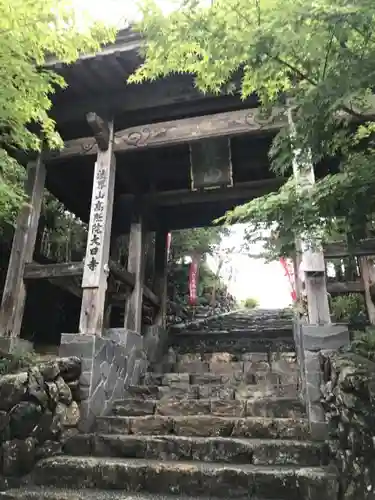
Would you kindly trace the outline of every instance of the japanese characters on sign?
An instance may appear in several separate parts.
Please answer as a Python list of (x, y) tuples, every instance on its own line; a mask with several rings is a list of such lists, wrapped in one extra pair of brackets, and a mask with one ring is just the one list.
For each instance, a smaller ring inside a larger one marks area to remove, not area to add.
[(103, 243), (106, 214), (106, 203), (108, 187), (108, 171), (97, 163), (95, 167), (94, 178), (94, 184), (92, 200), (92, 205), (90, 221), (90, 227), (88, 237), (88, 241), (85, 264), (85, 269), (83, 281), (86, 285), (95, 286), (97, 285), (96, 281), (99, 279), (101, 254)]
[(199, 261), (197, 257), (194, 257), (190, 265), (189, 274), (189, 301), (190, 305), (196, 305), (197, 303), (197, 295), (198, 277), (199, 265)]

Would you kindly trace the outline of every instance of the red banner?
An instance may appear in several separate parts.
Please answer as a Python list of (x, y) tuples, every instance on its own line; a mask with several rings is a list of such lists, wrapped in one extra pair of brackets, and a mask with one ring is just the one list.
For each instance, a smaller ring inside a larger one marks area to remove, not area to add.
[(297, 296), (295, 288), (295, 281), (293, 265), (292, 263), (283, 258), (280, 258), (280, 263), (281, 263), (283, 267), (285, 272), (285, 276), (288, 277), (291, 289), (291, 297), (293, 302), (297, 302)]
[(172, 238), (172, 234), (170, 233), (168, 233), (167, 236), (167, 258), (169, 261), (169, 256), (171, 245)]
[(189, 274), (189, 301), (190, 305), (196, 305), (197, 303), (197, 292), (198, 280), (199, 260), (195, 257), (194, 257), (190, 265)]

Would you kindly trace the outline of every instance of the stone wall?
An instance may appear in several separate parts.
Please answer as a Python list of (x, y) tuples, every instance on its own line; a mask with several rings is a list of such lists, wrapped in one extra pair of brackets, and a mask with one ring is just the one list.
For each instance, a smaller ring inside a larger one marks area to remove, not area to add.
[(80, 398), (79, 379), (81, 371), (81, 361), (77, 358), (60, 358), (53, 361), (40, 362), (26, 370), (13, 374), (4, 375), (0, 377), (0, 450), (1, 454), (0, 483), (1, 488), (6, 487), (12, 483), (12, 478), (27, 474), (39, 459), (60, 453), (64, 438), (70, 435), (72, 429), (76, 429), (80, 415), (78, 403)]
[(325, 410), (329, 426), (331, 462), (339, 469), (340, 485), (340, 500), (370, 500), (375, 499), (375, 363), (353, 353), (343, 353), (321, 352), (321, 365), (323, 377), (323, 382), (321, 387), (322, 395), (322, 403)]
[(89, 431), (93, 425), (97, 417), (109, 414), (116, 399), (124, 398), (126, 388), (130, 385), (136, 385), (140, 378), (146, 371), (148, 364), (147, 357), (143, 347), (143, 339), (140, 334), (123, 328), (107, 330), (102, 338), (94, 335), (63, 334), (59, 352), (61, 356), (76, 356), (82, 360), (82, 372), (80, 380), (81, 392), (81, 401), (80, 405), (81, 417), (79, 426), (81, 431)]

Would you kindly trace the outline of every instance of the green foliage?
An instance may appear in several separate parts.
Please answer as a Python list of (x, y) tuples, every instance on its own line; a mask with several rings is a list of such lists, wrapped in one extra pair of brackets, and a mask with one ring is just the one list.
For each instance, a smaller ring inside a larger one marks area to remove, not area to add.
[(354, 338), (350, 345), (350, 351), (354, 352), (373, 361), (375, 360), (375, 328), (367, 328), (365, 332), (354, 332)]
[(192, 256), (195, 253), (200, 255), (199, 276), (197, 295), (199, 300), (204, 302), (209, 300), (206, 296), (211, 296), (212, 290), (215, 289), (216, 293), (225, 292), (226, 288), (222, 281), (215, 274), (207, 264), (206, 259), (207, 255), (211, 255), (219, 251), (219, 247), (223, 237), (228, 234), (228, 229), (221, 227), (210, 227), (206, 228), (195, 228), (172, 232), (169, 268), (169, 282), (175, 290), (177, 302), (186, 304), (188, 292), (189, 268), (190, 264), (184, 263), (184, 257)]
[(352, 323), (356, 321), (363, 320), (366, 316), (366, 310), (364, 298), (361, 294), (351, 293), (353, 294), (349, 294), (335, 297), (331, 299), (332, 313), (337, 322), (343, 322)]
[(41, 147), (41, 134), (48, 147), (55, 148), (62, 146), (62, 141), (55, 129), (55, 123), (48, 115), (51, 105), (50, 95), (59, 87), (65, 87), (65, 81), (54, 72), (43, 68), (49, 57), (53, 56), (65, 63), (72, 63), (81, 53), (97, 51), (101, 44), (114, 39), (115, 31), (78, 13), (72, 0), (0, 0), (0, 127), (0, 220), (13, 221), (23, 199), (23, 190), (22, 186), (23, 168), (9, 155), (18, 152), (38, 152)]
[(78, 261), (83, 259), (86, 251), (87, 231), (87, 225), (65, 209), (64, 205), (60, 202), (50, 193), (45, 191), (43, 202), (41, 218), (44, 224), (43, 229), (42, 247), (41, 250), (44, 255), (55, 262)]
[(37, 354), (33, 351), (29, 352), (22, 351), (18, 352), (15, 352), (11, 354), (3, 352), (0, 352), (0, 375), (4, 375), (9, 374), (28, 369), (32, 365), (39, 359)]
[(208, 227), (204, 228), (195, 228), (172, 232), (171, 253), (171, 259), (176, 261), (184, 257), (193, 255), (193, 253), (197, 253), (203, 257), (214, 252), (217, 248), (223, 236), (229, 232), (225, 227)]
[(249, 309), (253, 309), (259, 306), (259, 301), (255, 298), (250, 297), (246, 299), (245, 299), (242, 304), (244, 308)]
[(347, 0), (216, 0), (208, 5), (197, 0), (183, 0), (181, 7), (168, 16), (164, 16), (154, 0), (143, 0), (144, 19), (136, 28), (146, 36), (144, 48), (145, 62), (130, 79), (134, 83), (175, 73), (194, 73), (196, 86), (204, 92), (219, 93), (239, 93), (244, 99), (253, 93), (257, 94), (264, 109), (285, 104), (285, 96), (293, 99), (296, 133), (291, 142), (288, 126), (283, 127), (274, 140), (270, 155), (274, 171), (287, 176), (291, 174), (294, 151), (310, 152), (313, 164), (323, 163), (329, 175), (319, 180), (308, 195), (298, 191), (292, 179), (277, 192), (261, 197), (231, 211), (226, 219), (230, 222), (251, 222), (259, 239), (264, 238), (264, 230), (275, 229), (277, 237), (269, 245), (269, 250), (279, 255), (290, 254), (295, 233), (313, 234), (318, 231), (330, 234), (332, 216), (345, 215), (348, 230), (356, 237), (365, 234), (367, 224), (375, 210), (374, 102), (372, 91), (375, 71), (375, 39), (373, 35), (375, 16), (375, 3), (368, 0), (358, 0), (355, 5)]

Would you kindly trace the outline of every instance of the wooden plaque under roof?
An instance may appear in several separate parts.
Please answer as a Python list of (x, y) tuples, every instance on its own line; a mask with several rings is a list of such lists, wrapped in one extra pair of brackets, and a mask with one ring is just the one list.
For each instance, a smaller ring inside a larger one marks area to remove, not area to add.
[(231, 155), (230, 138), (222, 137), (224, 138), (216, 138), (199, 141), (190, 144), (191, 186), (193, 191), (200, 189), (211, 189), (223, 187), (233, 187), (233, 181)]

